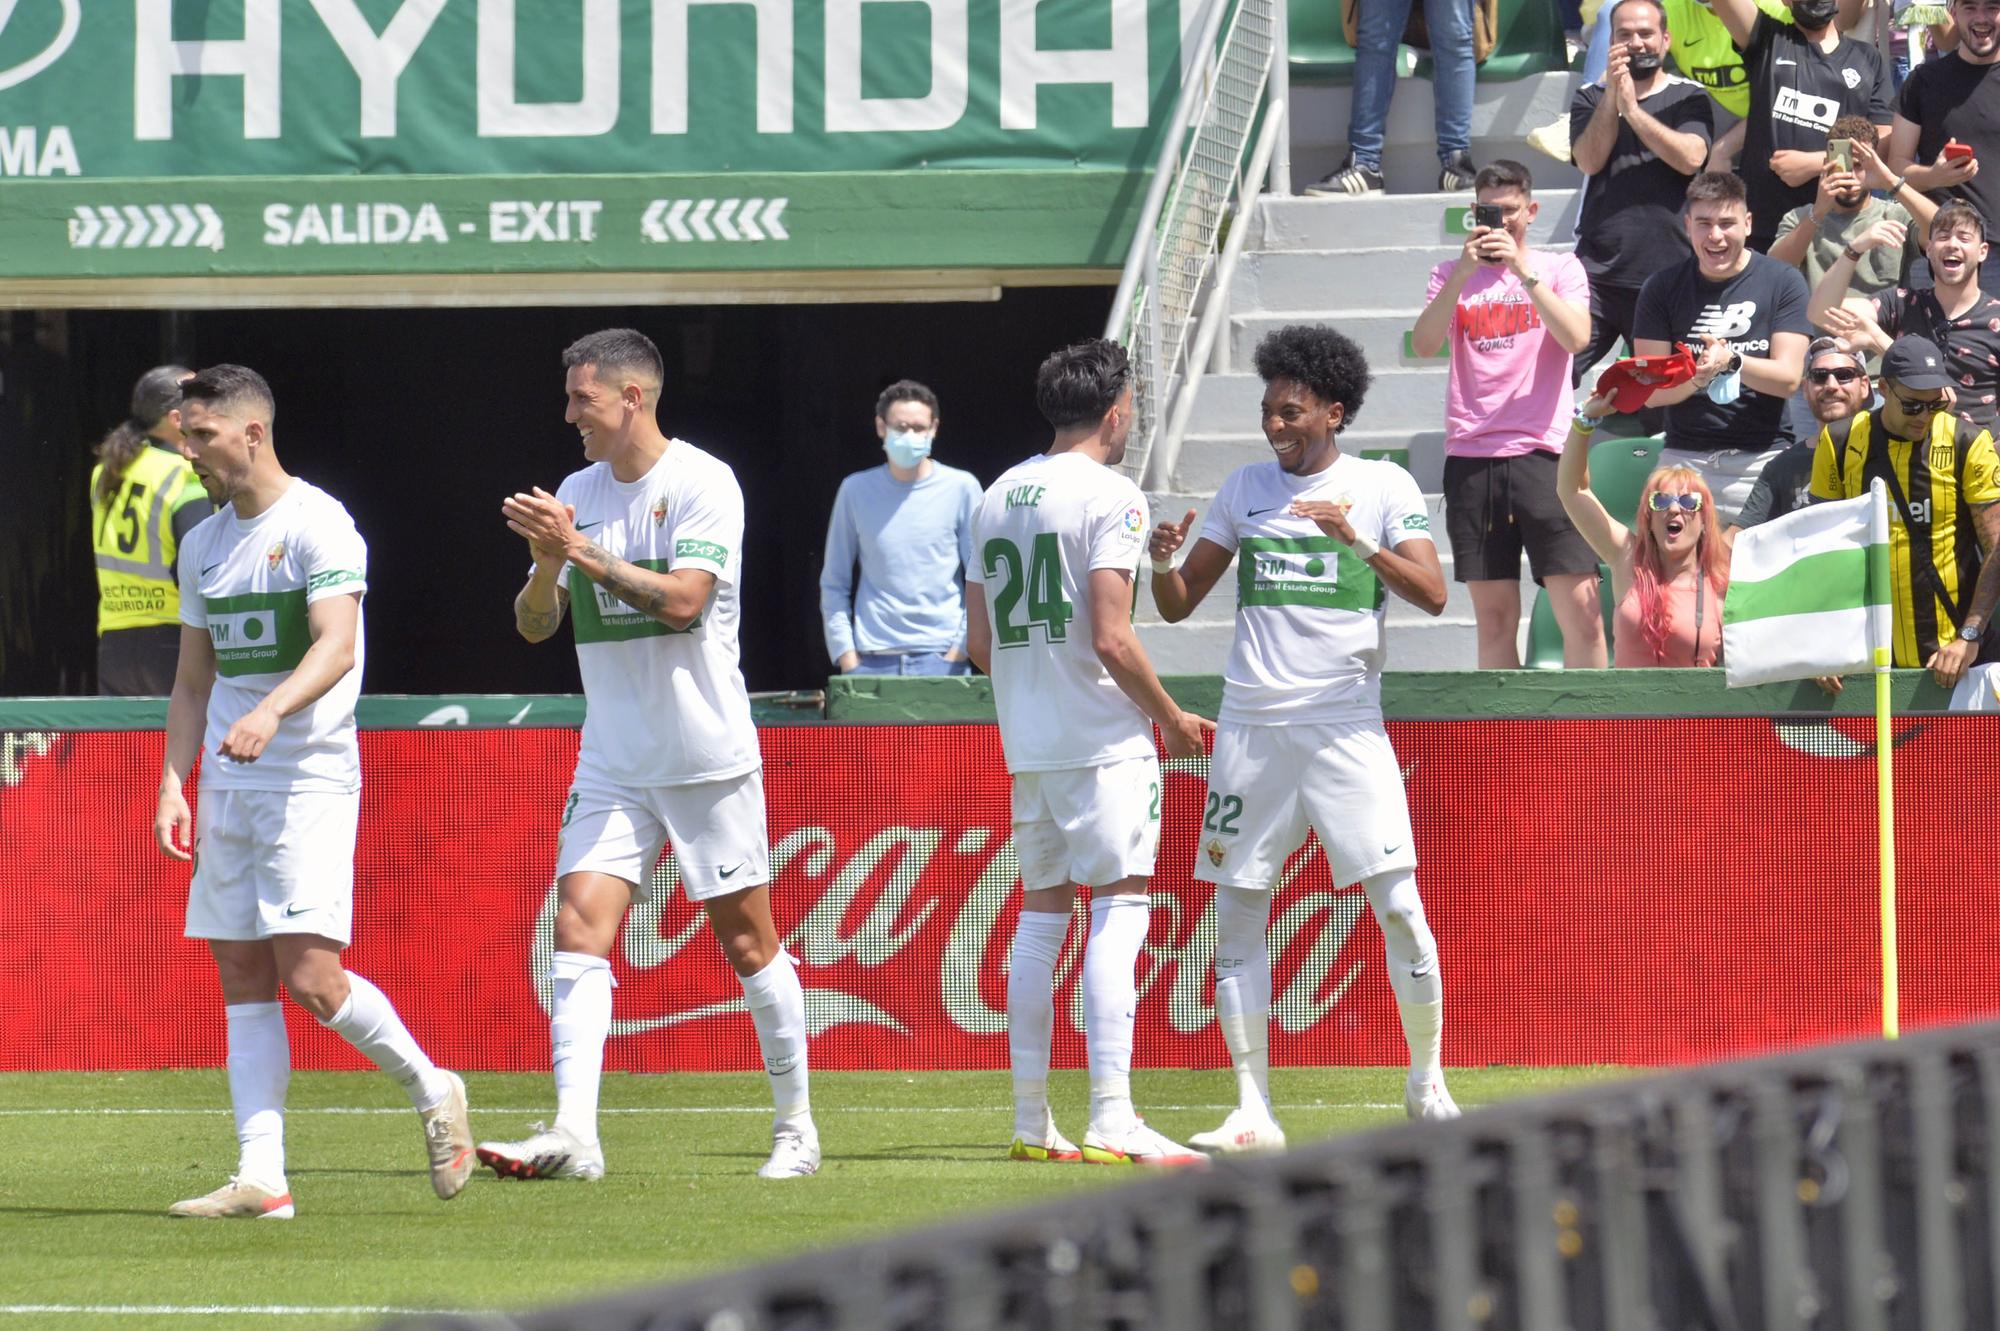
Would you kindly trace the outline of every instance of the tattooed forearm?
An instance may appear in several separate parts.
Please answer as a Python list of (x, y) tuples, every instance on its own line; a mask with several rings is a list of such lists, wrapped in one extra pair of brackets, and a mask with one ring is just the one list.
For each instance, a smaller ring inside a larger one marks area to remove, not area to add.
[(527, 639), (538, 642), (554, 635), (559, 628), (564, 615), (564, 604), (558, 596), (552, 609), (545, 610), (536, 609), (529, 605), (525, 589), (516, 599), (514, 606), (516, 617), (517, 630)]
[(632, 565), (605, 550), (594, 541), (585, 546), (581, 559), (601, 564), (603, 571), (596, 581), (627, 605), (652, 618), (665, 620), (668, 596), (665, 590), (640, 581)]

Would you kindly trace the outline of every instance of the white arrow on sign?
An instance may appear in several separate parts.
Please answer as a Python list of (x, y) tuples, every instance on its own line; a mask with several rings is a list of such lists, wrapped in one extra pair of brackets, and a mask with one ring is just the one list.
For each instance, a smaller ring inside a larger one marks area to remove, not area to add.
[(202, 246), (216, 252), (225, 246), (224, 220), (209, 204), (78, 205), (66, 223), (71, 248), (124, 249)]
[(723, 240), (731, 242), (775, 240), (789, 240), (789, 233), (780, 220), (789, 200), (781, 197), (768, 200), (755, 198), (652, 200), (641, 218), (641, 238), (652, 243)]

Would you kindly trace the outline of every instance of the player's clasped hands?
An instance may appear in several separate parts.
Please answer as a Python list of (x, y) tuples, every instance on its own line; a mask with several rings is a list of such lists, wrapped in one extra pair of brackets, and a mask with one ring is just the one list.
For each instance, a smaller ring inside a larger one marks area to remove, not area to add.
[(532, 487), (528, 493), (518, 492), (502, 501), (502, 510), (510, 529), (527, 540), (537, 561), (545, 564), (559, 562), (566, 557), (566, 551), (579, 534), (574, 524), (575, 509), (538, 487)]

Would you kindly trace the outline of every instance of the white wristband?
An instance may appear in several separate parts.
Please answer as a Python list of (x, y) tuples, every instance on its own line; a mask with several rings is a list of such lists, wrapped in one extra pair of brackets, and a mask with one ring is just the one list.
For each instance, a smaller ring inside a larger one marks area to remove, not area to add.
[(1148, 558), (1153, 574), (1166, 574), (1174, 571), (1175, 566), (1170, 559), (1152, 559)]
[(1355, 556), (1365, 562), (1371, 559), (1381, 551), (1378, 543), (1363, 534), (1357, 533), (1353, 539), (1348, 543), (1349, 548)]

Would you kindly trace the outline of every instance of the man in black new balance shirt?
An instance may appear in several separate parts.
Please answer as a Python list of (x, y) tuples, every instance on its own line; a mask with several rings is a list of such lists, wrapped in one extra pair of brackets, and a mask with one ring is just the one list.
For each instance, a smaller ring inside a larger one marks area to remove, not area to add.
[(1789, 26), (1760, 13), (1754, 0), (1712, 0), (1713, 10), (1743, 54), (1752, 92), (1740, 170), (1748, 189), (1751, 249), (1767, 251), (1787, 210), (1813, 202), (1830, 126), (1844, 114), (1862, 114), (1885, 135), (1892, 119), (1891, 83), (1882, 59), (1872, 46), (1841, 35), (1835, 24), (1838, 0), (1787, 0), (1794, 22)]
[(1590, 282), (1592, 337), (1575, 359), (1574, 381), (1631, 335), (1639, 291), (1652, 273), (1686, 259), (1690, 252), (1678, 218), (1688, 185), (1707, 155), (1714, 125), (1709, 96), (1698, 83), (1663, 72), (1663, 59), (1670, 40), (1660, 0), (1618, 0), (1611, 11), (1612, 43), (1605, 79), (1581, 87), (1570, 105), (1572, 158), (1590, 180), (1577, 230), (1576, 253)]

